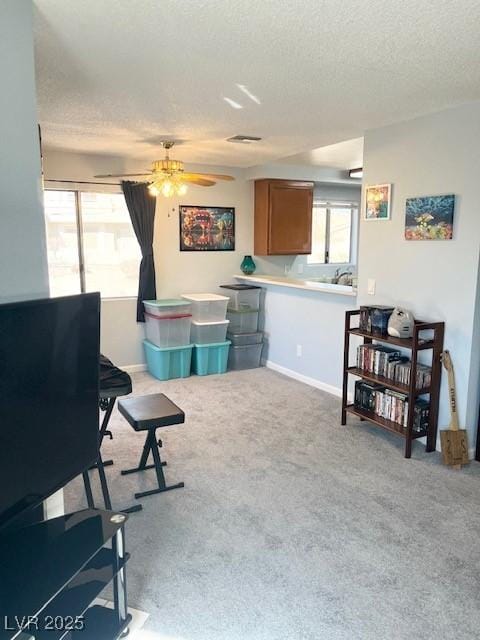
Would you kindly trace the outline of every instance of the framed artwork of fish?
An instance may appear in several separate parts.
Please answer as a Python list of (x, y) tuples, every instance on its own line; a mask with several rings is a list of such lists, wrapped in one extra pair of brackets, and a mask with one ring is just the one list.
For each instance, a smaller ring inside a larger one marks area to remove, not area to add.
[(451, 240), (453, 237), (453, 224), (454, 216), (455, 196), (451, 194), (449, 195), (429, 196), (409, 198), (406, 201), (406, 211), (405, 238), (408, 240)]

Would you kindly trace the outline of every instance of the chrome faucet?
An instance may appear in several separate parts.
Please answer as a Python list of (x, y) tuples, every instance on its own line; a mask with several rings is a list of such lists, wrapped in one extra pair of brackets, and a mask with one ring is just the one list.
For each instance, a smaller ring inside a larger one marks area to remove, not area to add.
[(334, 276), (332, 280), (333, 284), (338, 284), (339, 281), (342, 276), (353, 276), (353, 273), (350, 267), (348, 270), (342, 272), (341, 273), (339, 268), (337, 268), (335, 272)]

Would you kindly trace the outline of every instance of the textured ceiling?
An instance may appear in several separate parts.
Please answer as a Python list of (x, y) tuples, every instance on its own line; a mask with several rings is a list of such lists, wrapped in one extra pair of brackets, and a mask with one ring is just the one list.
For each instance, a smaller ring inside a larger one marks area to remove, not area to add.
[[(165, 136), (186, 140), (175, 152), (175, 156), (191, 162), (246, 166), (267, 162), (359, 136), (369, 129), (480, 98), (480, 2), (476, 0), (342, 0), (256, 0), (35, 0), (37, 81), (40, 122), (45, 146), (113, 155), (117, 154), (151, 160), (162, 155), (157, 142)], [(251, 146), (227, 143), (225, 139), (238, 133), (262, 136), (262, 142)]]

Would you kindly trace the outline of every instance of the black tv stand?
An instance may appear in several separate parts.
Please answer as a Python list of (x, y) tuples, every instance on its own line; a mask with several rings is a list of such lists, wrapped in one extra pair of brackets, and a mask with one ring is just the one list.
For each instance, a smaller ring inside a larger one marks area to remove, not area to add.
[[(128, 516), (122, 513), (92, 509), (88, 509), (0, 534), (0, 640), (31, 638), (36, 640), (116, 640), (127, 633), (131, 617), (127, 610), (125, 566), (130, 554), (125, 552), (125, 537), (124, 526)], [(113, 608), (91, 605), (109, 583), (113, 583)]]

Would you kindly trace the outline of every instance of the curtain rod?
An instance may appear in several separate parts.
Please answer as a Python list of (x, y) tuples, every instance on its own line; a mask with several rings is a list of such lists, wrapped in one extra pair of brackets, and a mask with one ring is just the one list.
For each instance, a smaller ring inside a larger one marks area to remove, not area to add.
[(85, 184), (98, 185), (117, 186), (121, 186), (121, 183), (117, 183), (97, 182), (90, 181), (70, 180), (64, 180), (48, 179), (44, 179), (45, 182), (54, 182), (72, 184)]

